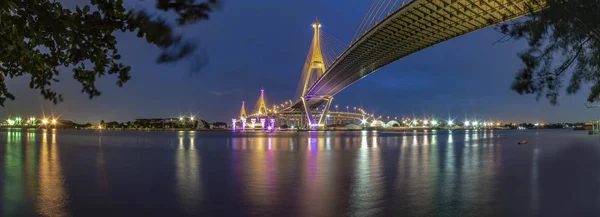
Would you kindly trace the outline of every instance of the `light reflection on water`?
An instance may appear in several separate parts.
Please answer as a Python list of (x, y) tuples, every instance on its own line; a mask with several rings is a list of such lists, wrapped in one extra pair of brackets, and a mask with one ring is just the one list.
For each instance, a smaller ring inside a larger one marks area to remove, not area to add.
[[(599, 214), (600, 209), (580, 205), (600, 203), (600, 197), (593, 193), (598, 187), (583, 190), (569, 185), (573, 181), (560, 173), (568, 173), (585, 183), (599, 183), (600, 177), (592, 173), (580, 173), (569, 167), (578, 165), (572, 158), (586, 162), (586, 169), (593, 171), (600, 168), (600, 151), (596, 140), (566, 131), (530, 133), (490, 130), (406, 132), (279, 132), (271, 133), (249, 132), (242, 133), (180, 132), (167, 133), (105, 132), (101, 137), (84, 131), (28, 130), (11, 129), (0, 132), (0, 141), (7, 143), (0, 147), (1, 216), (102, 216), (106, 213), (117, 213), (124, 216), (137, 215), (141, 209), (159, 216), (437, 216), (519, 216), (570, 215), (575, 210), (588, 214)], [(575, 191), (578, 197), (564, 203), (565, 209), (555, 205), (549, 196), (571, 194)], [(103, 209), (114, 210), (100, 214), (91, 209), (94, 201), (104, 201)], [(514, 142), (523, 139), (538, 142), (527, 146), (517, 146)], [(577, 153), (577, 156), (564, 157), (565, 153)], [(81, 178), (82, 174), (89, 174), (90, 178)]]
[(177, 136), (179, 142), (177, 146), (176, 158), (177, 182), (176, 186), (177, 186), (178, 201), (184, 213), (189, 214), (193, 214), (197, 212), (197, 207), (195, 204), (203, 200), (201, 191), (202, 187), (201, 177), (200, 176), (202, 168), (200, 164), (200, 157), (197, 153), (195, 145), (196, 136), (192, 133), (187, 134), (186, 132), (180, 131)]
[[(69, 216), (69, 215), (66, 209), (69, 201), (69, 197), (65, 191), (64, 181), (65, 182), (60, 161), (59, 148), (56, 140), (57, 134), (56, 130), (42, 130), (42, 142), (41, 144), (39, 182), (38, 211), (40, 215), (45, 216)], [(47, 131), (50, 131), (51, 141), (49, 145), (47, 141)], [(28, 144), (32, 146), (35, 144)]]

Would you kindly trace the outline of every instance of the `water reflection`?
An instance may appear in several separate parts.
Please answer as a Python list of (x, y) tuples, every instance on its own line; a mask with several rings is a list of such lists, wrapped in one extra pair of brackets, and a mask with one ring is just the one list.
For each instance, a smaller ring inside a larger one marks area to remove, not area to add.
[(50, 134), (51, 138), (49, 146), (48, 143), (48, 130), (43, 129), (42, 132), (42, 140), (40, 158), (39, 186), (38, 205), (38, 210), (41, 216), (70, 216), (66, 209), (69, 201), (68, 196), (64, 188), (64, 179), (60, 162), (60, 157), (56, 140), (57, 135), (55, 130), (51, 130)]
[(329, 155), (322, 148), (320, 152), (318, 147), (324, 147), (324, 139), (316, 132), (311, 132), (309, 136), (308, 143), (309, 151), (307, 151), (303, 160), (305, 166), (301, 174), (302, 182), (301, 186), (302, 192), (300, 196), (302, 202), (301, 209), (305, 216), (327, 216), (326, 210), (326, 206), (330, 201), (326, 198), (332, 195), (327, 195), (331, 189), (326, 188), (329, 184), (327, 179), (333, 162), (330, 161)]
[[(176, 154), (176, 182), (179, 205), (183, 206), (180, 208), (187, 214), (193, 214), (197, 212), (198, 204), (202, 201), (201, 184), (201, 178), (200, 176), (201, 172), (200, 157), (195, 146), (195, 135), (190, 135), (186, 136), (184, 131), (180, 131), (178, 134), (178, 144)], [(186, 147), (185, 142), (186, 138), (189, 142)]]
[(27, 140), (24, 146), (25, 150), (25, 175), (27, 194), (27, 198), (35, 198), (37, 191), (36, 193), (38, 174), (37, 175), (39, 163), (38, 162), (38, 146), (36, 143), (37, 130), (33, 129), (29, 129), (26, 136)]
[[(102, 144), (102, 136), (98, 136), (98, 150), (96, 153), (96, 180), (95, 178), (97, 189), (101, 192), (107, 192), (111, 189), (109, 189), (108, 179), (108, 175), (106, 167), (105, 153), (104, 148)], [(105, 193), (101, 198), (106, 198), (107, 196)]]
[(531, 208), (532, 206), (531, 214), (532, 216), (538, 213), (539, 205), (539, 199), (538, 170), (538, 163), (540, 151), (539, 148), (535, 148), (533, 153), (533, 157), (531, 169), (530, 185), (531, 193), (530, 192), (531, 198)]
[[(469, 131), (371, 132), (367, 131), (345, 132), (294, 132), (290, 134), (253, 132), (223, 136), (190, 132), (167, 133), (164, 144), (122, 147), (114, 144), (115, 138), (107, 133), (102, 137), (85, 140), (88, 144), (72, 136), (70, 142), (63, 142), (69, 135), (54, 131), (8, 131), (0, 135), (7, 144), (0, 147), (1, 191), (0, 216), (63, 216), (89, 214), (90, 202), (107, 203), (102, 209), (115, 209), (107, 213), (118, 213), (132, 199), (147, 210), (160, 216), (167, 212), (180, 216), (267, 216), (502, 216), (504, 209), (517, 203), (502, 196), (519, 193), (521, 200), (515, 200), (533, 217), (545, 208), (538, 200), (546, 190), (540, 177), (546, 177), (543, 146), (518, 146), (502, 146), (500, 136), (507, 138), (506, 131), (476, 130)], [(123, 175), (132, 168), (149, 168), (161, 175), (148, 186), (132, 186), (131, 182), (143, 185), (143, 181), (130, 176), (124, 181)], [(146, 166), (148, 158), (135, 157), (141, 161), (139, 165), (128, 158), (140, 152), (164, 161), (150, 167)], [(95, 169), (87, 179), (74, 178), (84, 169)], [(96, 187), (91, 191), (79, 192), (87, 186)], [(218, 212), (226, 208), (237, 209), (223, 214)], [(518, 189), (514, 188), (515, 179), (520, 185)], [(139, 193), (154, 189), (151, 193)], [(503, 159), (510, 164), (502, 165)]]
[(4, 176), (3, 197), (2, 204), (4, 216), (16, 216), (20, 209), (23, 209), (24, 203), (24, 179), (23, 172), (24, 168), (23, 165), (21, 141), (21, 132), (17, 129), (8, 129), (7, 133), (6, 148), (4, 159)]

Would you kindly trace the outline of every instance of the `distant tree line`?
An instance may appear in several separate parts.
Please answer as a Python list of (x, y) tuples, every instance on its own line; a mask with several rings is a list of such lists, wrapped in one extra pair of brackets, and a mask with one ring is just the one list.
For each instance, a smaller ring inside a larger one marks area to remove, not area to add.
[(120, 122), (114, 121), (106, 122), (105, 123), (103, 119), (99, 124), (95, 124), (87, 123), (78, 126), (83, 129), (96, 128), (99, 126), (104, 129), (175, 129), (179, 128), (192, 129), (210, 129), (210, 124), (204, 120), (188, 121), (182, 122), (178, 121), (170, 122), (164, 122), (154, 121), (156, 122), (148, 121), (142, 121), (138, 120), (134, 121)]

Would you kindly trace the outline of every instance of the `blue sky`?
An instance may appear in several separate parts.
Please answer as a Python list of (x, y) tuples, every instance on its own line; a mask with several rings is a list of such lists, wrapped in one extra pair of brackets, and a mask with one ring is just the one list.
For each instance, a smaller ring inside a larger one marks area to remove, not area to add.
[[(65, 101), (57, 105), (46, 102), (37, 92), (28, 89), (28, 77), (18, 78), (7, 81), (9, 89), (18, 99), (14, 101), (8, 101), (6, 107), (0, 109), (0, 118), (5, 118), (9, 115), (38, 115), (42, 112), (61, 114), (62, 118), (84, 122), (96, 122), (100, 120), (113, 120), (124, 121), (147, 117), (175, 117), (181, 114), (193, 113), (208, 121), (227, 120), (238, 115), (242, 100), (246, 100), (248, 110), (253, 107), (260, 93), (260, 88), (264, 88), (269, 102), (279, 102), (290, 99), (294, 94), (313, 33), (310, 25), (318, 16), (325, 32), (345, 42), (349, 42), (371, 3), (363, 0), (325, 1), (311, 0), (261, 0), (257, 1), (225, 0), (220, 10), (213, 13), (211, 19), (182, 29), (187, 40), (197, 43), (199, 49), (193, 58), (207, 59), (207, 63), (199, 72), (192, 72), (191, 66), (194, 60), (185, 60), (174, 64), (160, 65), (154, 64), (160, 50), (129, 33), (117, 33), (119, 48), (125, 62), (133, 67), (131, 80), (119, 89), (115, 84), (116, 78), (110, 76), (99, 79), (98, 86), (104, 95), (90, 101), (86, 95), (80, 93), (81, 87), (72, 77), (70, 70), (62, 70), (61, 82), (52, 86), (64, 95)], [(550, 122), (581, 121), (597, 118), (599, 111), (585, 108), (583, 104), (589, 91), (586, 87), (577, 95), (561, 95), (560, 105), (553, 106), (545, 99), (536, 102), (535, 96), (520, 96), (509, 88), (514, 75), (521, 65), (516, 53), (526, 48), (524, 42), (512, 42), (493, 44), (502, 36), (492, 29), (488, 28), (442, 43), (419, 52), (385, 67), (359, 81), (336, 95), (333, 102), (341, 107), (356, 105), (385, 116), (422, 116), (426, 114), (446, 118), (449, 114), (462, 120), (465, 116), (510, 121)], [(70, 5), (88, 1), (80, 0), (64, 0), (65, 4)], [(132, 0), (126, 3), (131, 6), (142, 4)]]

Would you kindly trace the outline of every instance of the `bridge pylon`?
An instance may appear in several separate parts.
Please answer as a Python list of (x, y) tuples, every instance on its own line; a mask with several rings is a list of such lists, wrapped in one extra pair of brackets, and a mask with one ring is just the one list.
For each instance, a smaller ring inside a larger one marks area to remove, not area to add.
[(240, 112), (240, 119), (244, 118), (244, 120), (247, 116), (245, 108), (245, 101), (242, 101), (242, 104)]
[(265, 101), (264, 94), (264, 89), (261, 89), (261, 94), (259, 99), (258, 114), (262, 115), (266, 115), (268, 112)]
[[(321, 25), (317, 19), (312, 25), (314, 32), (313, 38), (305, 66), (302, 74), (300, 91), (301, 90), (300, 98), (303, 105), (303, 111), (306, 115), (307, 125), (306, 127), (311, 129), (323, 127), (326, 120), (326, 116), (329, 111), (329, 108), (333, 97), (329, 96), (307, 96), (307, 92), (318, 79), (325, 73), (326, 69), (321, 47), (320, 32)], [(324, 109), (321, 113), (320, 117), (316, 120), (312, 111), (315, 108), (306, 103), (309, 99), (314, 100), (314, 99), (323, 100), (327, 102)]]

